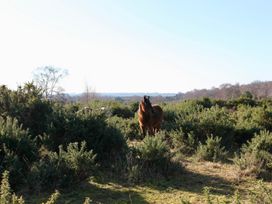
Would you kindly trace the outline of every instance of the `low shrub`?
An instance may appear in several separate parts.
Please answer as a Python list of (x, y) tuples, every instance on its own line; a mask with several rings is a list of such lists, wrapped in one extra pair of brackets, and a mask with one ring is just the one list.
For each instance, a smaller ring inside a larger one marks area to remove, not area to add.
[(223, 108), (221, 108), (218, 106), (214, 106), (208, 109), (204, 109), (197, 117), (199, 119), (199, 123), (194, 132), (198, 139), (202, 142), (206, 140), (208, 135), (219, 135), (222, 137), (221, 142), (227, 149), (231, 149), (235, 144), (234, 143), (234, 121), (231, 117), (227, 109)]
[(97, 165), (95, 160), (96, 156), (91, 149), (89, 152), (86, 148), (86, 142), (81, 142), (81, 144), (75, 143), (70, 143), (65, 151), (61, 145), (58, 152), (48, 152), (32, 167), (29, 180), (29, 184), (32, 188), (33, 186), (37, 189), (60, 188), (69, 187), (71, 184), (75, 184), (85, 179), (94, 174), (97, 166)]
[(248, 175), (265, 178), (266, 179), (271, 179), (272, 177), (271, 170), (272, 172), (272, 133), (268, 131), (262, 131), (258, 134), (254, 134), (256, 135), (252, 138), (252, 140), (242, 147), (240, 157), (236, 156), (234, 160), (234, 162), (239, 168), (242, 173)]
[(187, 156), (191, 155), (195, 152), (197, 144), (196, 146), (196, 143), (195, 138), (192, 132), (187, 134), (186, 134), (182, 131), (173, 131), (169, 133), (169, 137), (171, 138), (172, 145), (175, 152), (183, 155), (187, 155)]
[(0, 115), (4, 116), (4, 117), (8, 116), (14, 118), (18, 120), (20, 124), (22, 124), (24, 129), (29, 129), (30, 134), (34, 137), (39, 134), (42, 134), (47, 128), (48, 123), (50, 120), (52, 111), (51, 107), (52, 103), (46, 100), (43, 100), (41, 90), (32, 83), (25, 83), (23, 87), (19, 86), (17, 90), (9, 90), (7, 87), (3, 86), (0, 87)]
[(4, 171), (2, 175), (1, 185), (0, 194), (0, 203), (3, 204), (23, 204), (25, 203), (22, 197), (23, 196), (19, 197), (13, 193), (12, 195), (12, 193), (9, 182), (9, 173), (8, 171)]
[[(4, 171), (2, 175), (1, 187), (0, 192), (0, 203), (3, 204), (25, 204), (25, 201), (22, 196), (18, 197), (15, 193), (12, 193), (9, 182), (9, 173), (8, 171)], [(56, 190), (50, 197), (47, 202), (41, 204), (56, 204), (58, 199), (60, 195), (60, 193)]]
[(261, 109), (260, 107), (254, 107), (243, 105), (239, 105), (236, 111), (232, 113), (232, 117), (235, 121), (235, 138), (234, 138), (239, 147), (240, 147), (248, 141), (253, 137), (255, 133), (259, 132), (261, 130), (261, 126), (259, 125)]
[(171, 173), (173, 173), (179, 165), (175, 163), (171, 160), (172, 156), (169, 147), (165, 141), (163, 140), (163, 136), (159, 134), (154, 135), (156, 136), (149, 136), (145, 137), (141, 144), (135, 147), (131, 148), (128, 154), (129, 156), (127, 159), (128, 167), (128, 171), (129, 179), (133, 181), (138, 181), (146, 178), (159, 177), (161, 176), (166, 177), (171, 176)]
[(47, 202), (44, 203), (44, 202), (41, 204), (56, 204), (58, 199), (59, 199), (60, 195), (59, 191), (56, 190), (49, 198)]
[(134, 112), (131, 112), (133, 111), (128, 108), (130, 107), (115, 106), (113, 107), (112, 107), (111, 111), (113, 116), (116, 116), (124, 118), (132, 118), (134, 116)]
[(11, 184), (13, 185), (16, 183), (17, 188), (21, 184), (25, 182), (24, 178), (26, 177), (22, 176), (27, 174), (31, 165), (37, 158), (38, 152), (34, 142), (31, 140), (31, 136), (29, 135), (28, 131), (23, 129), (21, 124), (19, 126), (17, 119), (9, 117), (5, 119), (0, 116), (0, 172), (3, 172), (3, 170), (9, 170), (11, 174)]
[(139, 125), (137, 119), (137, 118), (130, 119), (126, 119), (115, 116), (114, 116), (107, 119), (107, 123), (117, 129), (121, 132), (125, 139), (137, 139), (141, 138), (141, 135)]
[(59, 145), (63, 145), (65, 146), (72, 142), (77, 142), (86, 141), (87, 149), (92, 149), (97, 155), (97, 160), (102, 163), (110, 163), (114, 161), (115, 157), (122, 157), (126, 148), (126, 143), (124, 137), (119, 129), (115, 128), (113, 124), (108, 124), (103, 115), (95, 114), (75, 114), (72, 112), (68, 111), (63, 107), (55, 107), (54, 110), (54, 114), (55, 116), (51, 123), (44, 142), (43, 142), (49, 150), (53, 151), (57, 151)]
[(196, 153), (196, 157), (198, 160), (211, 161), (216, 162), (225, 160), (227, 155), (227, 152), (223, 146), (222, 148), (221, 139), (221, 138), (217, 136), (215, 138), (212, 134), (210, 137), (208, 137), (205, 143), (207, 144), (204, 144), (200, 143), (197, 149)]

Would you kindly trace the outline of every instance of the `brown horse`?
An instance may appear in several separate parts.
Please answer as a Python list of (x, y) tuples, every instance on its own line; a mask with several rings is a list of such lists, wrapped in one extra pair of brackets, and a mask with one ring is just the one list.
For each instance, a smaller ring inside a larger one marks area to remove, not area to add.
[(146, 135), (146, 132), (147, 130), (149, 135), (153, 135), (157, 132), (159, 131), (163, 118), (163, 112), (162, 108), (158, 105), (152, 105), (150, 101), (150, 97), (148, 96), (144, 96), (144, 99), (140, 102), (138, 112), (138, 119), (141, 131), (144, 136)]

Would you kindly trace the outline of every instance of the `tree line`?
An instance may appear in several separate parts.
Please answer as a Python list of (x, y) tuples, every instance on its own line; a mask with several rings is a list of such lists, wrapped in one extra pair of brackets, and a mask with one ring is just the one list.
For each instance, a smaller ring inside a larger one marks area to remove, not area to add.
[(197, 89), (184, 93), (180, 93), (178, 94), (173, 98), (178, 99), (198, 99), (204, 97), (205, 97), (228, 100), (226, 99), (234, 99), (239, 97), (246, 92), (250, 92), (253, 96), (255, 98), (259, 98), (257, 99), (271, 97), (272, 95), (272, 81), (266, 81), (264, 82), (260, 81), (256, 81), (249, 84), (243, 84), (241, 85), (237, 83), (238, 84), (228, 84), (230, 83), (223, 84), (218, 87), (214, 87), (210, 89), (203, 89), (197, 90)]

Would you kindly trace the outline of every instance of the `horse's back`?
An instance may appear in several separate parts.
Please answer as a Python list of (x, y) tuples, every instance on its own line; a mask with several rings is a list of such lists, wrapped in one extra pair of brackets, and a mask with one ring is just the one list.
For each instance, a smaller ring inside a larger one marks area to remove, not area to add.
[(154, 105), (152, 105), (152, 107), (155, 113), (156, 112), (162, 114), (163, 112), (162, 108), (158, 105), (156, 104)]
[(158, 105), (153, 105), (152, 107), (154, 111), (153, 115), (154, 113), (153, 119), (154, 117), (154, 122), (157, 122), (155, 123), (159, 122), (160, 123), (162, 121), (163, 117), (163, 112), (162, 108)]

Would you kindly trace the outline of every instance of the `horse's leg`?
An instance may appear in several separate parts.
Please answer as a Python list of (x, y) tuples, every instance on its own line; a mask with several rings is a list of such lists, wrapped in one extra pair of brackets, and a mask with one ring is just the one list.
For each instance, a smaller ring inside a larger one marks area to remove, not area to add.
[(154, 131), (155, 133), (159, 132), (160, 128), (160, 124), (159, 124), (154, 127)]
[(154, 132), (153, 127), (149, 127), (148, 130), (149, 135), (154, 135)]
[(144, 137), (146, 136), (146, 128), (142, 125), (140, 125), (141, 132)]

